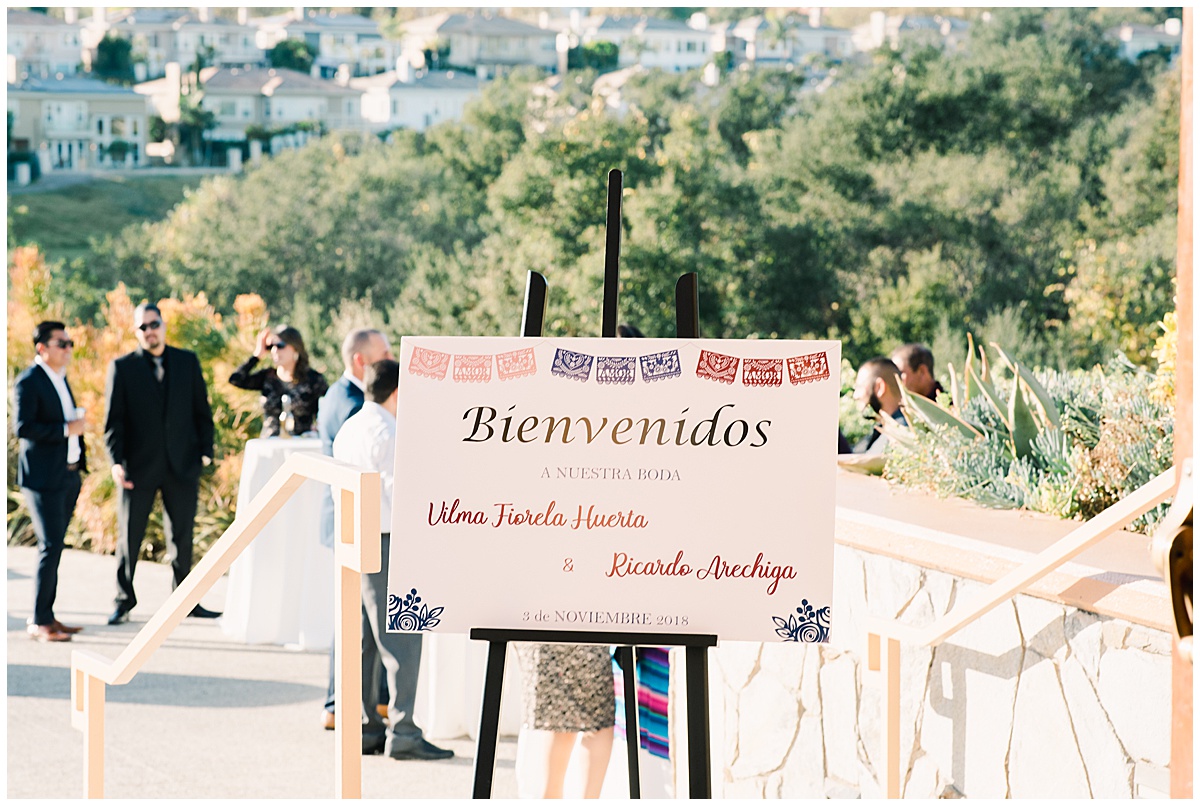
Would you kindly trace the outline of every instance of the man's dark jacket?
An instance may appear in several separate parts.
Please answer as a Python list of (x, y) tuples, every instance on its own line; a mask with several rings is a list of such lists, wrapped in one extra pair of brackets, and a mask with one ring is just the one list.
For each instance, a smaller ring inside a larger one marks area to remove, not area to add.
[[(34, 364), (17, 377), (14, 387), (15, 428), (19, 443), (19, 456), (17, 472), (17, 486), (41, 492), (65, 489), (67, 483), (67, 464), (68, 438), (65, 434), (66, 423), (60, 397), (46, 370), (40, 364)], [(86, 448), (81, 437), (80, 470), (86, 469)]]
[(164, 353), (165, 378), (161, 383), (155, 378), (155, 366), (150, 355), (140, 348), (115, 360), (110, 366), (106, 390), (105, 444), (112, 462), (124, 465), (127, 479), (136, 484), (143, 478), (161, 479), (168, 470), (180, 478), (198, 478), (202, 468), (202, 457), (213, 455), (214, 426), (205, 383), (198, 358), (193, 352), (167, 346)]

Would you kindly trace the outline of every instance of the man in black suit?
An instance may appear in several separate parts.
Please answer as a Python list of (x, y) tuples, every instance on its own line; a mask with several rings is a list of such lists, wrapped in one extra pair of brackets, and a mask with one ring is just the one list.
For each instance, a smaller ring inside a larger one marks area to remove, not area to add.
[(67, 528), (73, 514), (86, 465), (83, 441), (84, 421), (65, 378), (73, 346), (62, 322), (44, 321), (35, 328), (33, 339), (37, 354), (34, 364), (19, 375), (14, 386), (16, 435), (20, 441), (17, 480), (29, 510), (39, 549), (35, 586), (34, 613), (27, 626), (30, 636), (40, 641), (59, 642), (67, 641), (82, 628), (63, 625), (54, 615), (59, 565)]
[[(191, 570), (193, 526), (197, 505), (201, 469), (212, 462), (214, 426), (205, 383), (198, 357), (192, 352), (167, 346), (163, 316), (156, 304), (142, 303), (133, 312), (139, 348), (115, 360), (109, 369), (106, 391), (105, 443), (112, 462), (112, 473), (119, 492), (116, 608), (107, 623), (124, 623), (137, 602), (133, 586), (134, 573), (149, 516), (157, 493), (162, 492), (168, 558), (173, 569), (173, 588), (178, 586)], [(189, 615), (207, 619), (221, 615), (197, 605)]]

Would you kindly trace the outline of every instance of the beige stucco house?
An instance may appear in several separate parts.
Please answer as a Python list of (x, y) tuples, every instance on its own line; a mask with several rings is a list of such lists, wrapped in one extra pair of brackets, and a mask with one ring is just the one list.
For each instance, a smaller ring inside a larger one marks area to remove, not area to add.
[(68, 76), (60, 78), (29, 78), (8, 88), (7, 109), (12, 115), (12, 148), (18, 151), (35, 151), (40, 155), (42, 171), (113, 167), (135, 167), (144, 164), (150, 109), (148, 100), (131, 89), (112, 85), (85, 76)]

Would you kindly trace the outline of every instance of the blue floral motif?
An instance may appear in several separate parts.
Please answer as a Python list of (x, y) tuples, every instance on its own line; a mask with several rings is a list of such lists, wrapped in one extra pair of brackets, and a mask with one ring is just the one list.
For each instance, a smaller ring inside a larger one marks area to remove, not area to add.
[(415, 588), (403, 597), (392, 594), (388, 598), (387, 630), (412, 632), (430, 630), (439, 624), (444, 607), (430, 608), (427, 603), (423, 603)]
[(830, 614), (830, 606), (816, 609), (804, 598), (800, 607), (796, 608), (796, 613), (785, 618), (774, 616), (772, 618), (776, 625), (776, 632), (784, 641), (797, 642), (826, 642), (829, 636)]

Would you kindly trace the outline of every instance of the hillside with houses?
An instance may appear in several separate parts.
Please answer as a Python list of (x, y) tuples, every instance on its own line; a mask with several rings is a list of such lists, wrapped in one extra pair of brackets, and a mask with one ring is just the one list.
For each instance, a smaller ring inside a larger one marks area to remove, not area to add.
[[(342, 10), (298, 6), (261, 16), (246, 8), (91, 8), (88, 16), (75, 7), (7, 11), (7, 89), (9, 178), (25, 184), (48, 172), (172, 165), (241, 166), (243, 159), (255, 160), (330, 132), (355, 131), (385, 135), (398, 130), (422, 132), (442, 122), (458, 120), (490, 81), (524, 68), (545, 76), (534, 92), (557, 92), (567, 71), (585, 67), (606, 76), (595, 88), (609, 108), (621, 109), (620, 88), (629, 77), (649, 70), (677, 74), (698, 70), (707, 86), (718, 87), (733, 71), (782, 71), (803, 78), (809, 91), (824, 92), (852, 65), (869, 63), (878, 53), (925, 45), (947, 53), (965, 53), (973, 25), (988, 25), (987, 11), (969, 20), (940, 14), (918, 15), (866, 11), (866, 21), (852, 27), (831, 26), (823, 8), (717, 9), (680, 18), (673, 9), (628, 9), (622, 14), (597, 14), (586, 8), (527, 11), (527, 20), (486, 9), (451, 11), (402, 19), (396, 9), (376, 9), (372, 19)], [(1131, 63), (1150, 53), (1173, 59), (1181, 44), (1179, 20), (1165, 18), (1158, 23), (1120, 22), (1105, 32)]]

